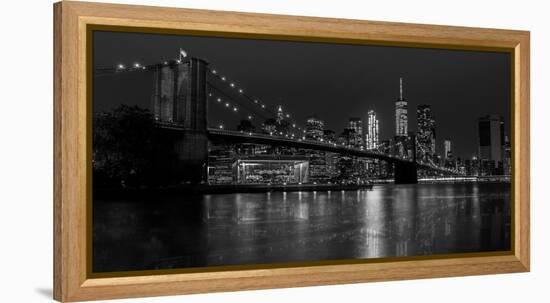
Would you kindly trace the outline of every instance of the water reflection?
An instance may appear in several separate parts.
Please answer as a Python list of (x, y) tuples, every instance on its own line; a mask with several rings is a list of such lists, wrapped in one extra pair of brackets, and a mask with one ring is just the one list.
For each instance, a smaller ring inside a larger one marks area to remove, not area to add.
[(237, 194), (155, 198), (144, 197), (132, 200), (94, 201), (93, 264), (95, 272), (247, 264), (421, 255), (504, 250), (510, 250), (510, 192), (508, 184), (426, 184), (422, 185), (392, 185), (376, 186), (370, 191), (340, 191), (249, 193)]

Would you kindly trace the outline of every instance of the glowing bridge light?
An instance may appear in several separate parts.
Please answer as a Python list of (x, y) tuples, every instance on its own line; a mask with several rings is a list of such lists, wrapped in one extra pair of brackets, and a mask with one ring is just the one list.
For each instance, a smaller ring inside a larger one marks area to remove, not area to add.
[(212, 97), (212, 93), (209, 93), (208, 96), (211, 97)]
[(236, 112), (238, 110), (237, 107), (234, 107), (233, 110), (234, 111)]
[(239, 93), (243, 93), (243, 90), (241, 89), (239, 89)]
[(118, 64), (117, 67), (117, 69), (125, 69), (125, 66), (122, 64)]
[(251, 114), (250, 116), (249, 114), (248, 119), (251, 120), (252, 118)]
[(221, 98), (217, 98), (217, 102), (221, 102)]
[(290, 115), (288, 114), (285, 115), (287, 116), (285, 117), (290, 118)]
[(164, 61), (163, 64), (166, 65), (169, 63), (166, 61)]
[(254, 100), (254, 104), (255, 102), (257, 105), (258, 101), (259, 100)]
[(296, 126), (296, 124), (292, 124), (292, 127), (295, 128)]
[(228, 107), (231, 105), (229, 103), (225, 103), (225, 106)]
[(222, 81), (226, 81), (226, 77), (224, 76), (221, 77)]
[(230, 83), (230, 84), (231, 87), (235, 87), (235, 84), (234, 83)]
[(265, 105), (263, 104), (260, 106), (263, 108), (265, 108)]
[(141, 64), (137, 62), (136, 63), (135, 62), (133, 66), (136, 68), (140, 68), (141, 66)]
[(212, 71), (213, 74), (217, 74), (217, 72), (215, 69), (213, 70)]
[(223, 129), (223, 125), (221, 123), (219, 126), (219, 129)]

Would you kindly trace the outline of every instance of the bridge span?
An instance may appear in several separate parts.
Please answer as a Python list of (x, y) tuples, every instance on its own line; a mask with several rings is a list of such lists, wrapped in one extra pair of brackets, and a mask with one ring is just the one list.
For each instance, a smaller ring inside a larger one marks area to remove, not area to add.
[[(177, 156), (177, 160), (170, 168), (181, 182), (203, 183), (207, 174), (208, 158), (208, 141), (217, 141), (235, 143), (251, 143), (292, 147), (336, 153), (385, 161), (393, 165), (395, 183), (418, 183), (418, 169), (424, 169), (449, 174), (458, 174), (456, 172), (430, 164), (417, 162), (415, 155), (410, 159), (397, 157), (393, 155), (327, 142), (307, 140), (300, 138), (234, 131), (208, 127), (208, 108), (207, 103), (213, 92), (223, 93), (225, 98), (234, 99), (248, 106), (257, 105), (263, 110), (266, 106), (246, 95), (242, 89), (236, 88), (233, 82), (226, 81), (225, 77), (218, 75), (216, 71), (210, 68), (208, 62), (199, 58), (190, 57), (158, 64), (136, 67), (131, 70), (153, 72), (153, 94), (151, 102), (152, 113), (157, 127), (158, 133), (166, 142), (171, 142), (172, 148)], [(107, 70), (101, 70), (105, 73), (114, 72)], [(119, 68), (114, 73), (123, 72)], [(216, 102), (221, 102), (221, 98), (216, 98)], [(230, 108), (229, 103), (225, 103), (226, 107)], [(239, 110), (233, 106), (233, 111)]]

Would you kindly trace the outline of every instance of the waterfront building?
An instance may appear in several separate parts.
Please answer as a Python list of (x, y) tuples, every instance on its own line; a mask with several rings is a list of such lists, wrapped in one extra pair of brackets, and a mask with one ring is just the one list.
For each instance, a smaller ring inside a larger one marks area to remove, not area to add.
[(332, 130), (327, 129), (323, 131), (323, 135), (324, 141), (331, 143), (337, 142), (336, 141), (336, 135), (334, 131)]
[(408, 125), (407, 108), (408, 106), (406, 101), (403, 96), (403, 80), (404, 79), (400, 78), (400, 92), (398, 100), (395, 103), (395, 120), (396, 136), (407, 137), (408, 133)]
[(307, 157), (295, 156), (268, 155), (264, 156), (241, 156), (233, 162), (232, 166), (233, 170), (233, 177), (237, 183), (244, 184), (258, 183), (263, 184), (294, 184), (307, 183), (309, 175), (309, 162)]
[(511, 145), (507, 135), (506, 137), (505, 135), (504, 151), (503, 158), (503, 174), (506, 175), (511, 175), (512, 171), (512, 167), (511, 150)]
[(220, 144), (218, 145), (211, 145), (208, 157), (207, 178), (209, 184), (231, 184), (234, 180), (233, 176), (232, 167), (234, 160), (235, 155), (231, 146), (224, 144)]
[(377, 149), (379, 144), (379, 122), (377, 118), (376, 114), (374, 110), (369, 110), (368, 112), (367, 125), (366, 143), (366, 148), (370, 150)]
[(350, 128), (345, 128), (342, 134), (341, 133), (341, 137), (343, 140), (344, 145), (349, 146), (356, 146), (358, 145), (356, 140), (357, 140), (358, 137), (357, 136), (354, 129)]
[(444, 150), (444, 160), (447, 160), (452, 153), (452, 144), (451, 140), (447, 138), (448, 139), (445, 139), (443, 144)]
[(306, 129), (305, 135), (306, 139), (312, 140), (316, 140), (321, 141), (322, 138), (323, 140), (324, 132), (324, 121), (320, 119), (315, 116), (311, 116), (307, 118), (306, 123)]
[(466, 173), (467, 175), (478, 176), (480, 175), (480, 162), (477, 156), (473, 156), (471, 160), (466, 160), (466, 168), (467, 172)]
[(354, 142), (353, 146), (358, 147), (363, 146), (363, 127), (362, 118), (353, 117), (349, 118), (348, 127), (348, 128), (353, 130), (354, 132), (354, 137), (352, 141)]
[(417, 105), (417, 155), (418, 159), (425, 162), (432, 161), (434, 156), (436, 152), (436, 142), (435, 144), (436, 137), (435, 122), (430, 105)]
[(328, 171), (326, 152), (320, 151), (311, 150), (307, 150), (306, 153), (309, 159), (309, 182), (311, 183), (315, 182), (316, 183), (327, 183), (330, 179), (330, 175)]
[[(505, 144), (504, 123), (503, 118), (499, 115), (494, 115), (481, 116), (478, 121), (479, 147), (479, 158), (482, 163), (482, 173), (487, 175), (496, 174), (503, 174), (503, 156)], [(487, 168), (490, 171), (486, 171)]]

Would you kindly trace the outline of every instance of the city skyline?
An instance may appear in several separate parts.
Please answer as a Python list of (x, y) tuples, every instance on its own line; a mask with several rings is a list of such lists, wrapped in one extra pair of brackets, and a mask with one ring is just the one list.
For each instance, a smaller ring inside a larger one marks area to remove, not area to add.
[[(408, 129), (417, 131), (416, 116), (411, 113), (421, 104), (431, 104), (434, 115), (438, 121), (438, 138), (448, 137), (453, 138), (456, 155), (467, 159), (477, 153), (477, 119), (487, 114), (500, 114), (504, 119), (506, 132), (509, 124), (509, 80), (504, 77), (509, 69), (508, 55), (500, 53), (478, 52), (371, 46), (343, 45), (217, 38), (208, 38), (162, 35), (96, 32), (93, 37), (104, 46), (94, 53), (94, 66), (98, 68), (140, 62), (144, 64), (155, 63), (161, 58), (177, 58), (177, 50), (182, 46), (190, 55), (206, 58), (219, 72), (232, 71), (227, 75), (247, 92), (259, 97), (273, 111), (278, 104), (284, 103), (284, 109), (294, 114), (294, 118), (303, 125), (307, 116), (314, 114), (325, 121), (325, 128), (338, 132), (346, 127), (349, 117), (360, 117), (363, 121), (367, 120), (368, 110), (374, 109), (380, 122), (379, 133), (380, 141), (391, 138), (395, 130), (390, 124), (394, 115), (394, 103), (399, 94), (396, 79), (403, 77), (407, 81), (406, 93), (409, 110)], [(116, 97), (138, 101), (148, 87), (134, 84), (135, 90), (122, 93)], [(94, 104), (98, 110), (113, 107), (112, 99), (97, 98), (104, 101)], [(288, 55), (288, 48), (297, 50), (276, 65), (271, 64), (272, 59)], [(317, 67), (317, 62), (332, 75), (327, 78), (324, 72)], [(131, 79), (132, 83), (148, 81), (137, 76)], [(442, 154), (442, 141), (436, 141), (438, 153)], [(212, 45), (224, 45), (224, 51), (218, 52)], [(251, 50), (245, 59), (239, 48)], [(342, 66), (335, 64), (335, 59), (344, 57), (350, 60), (337, 60)], [(334, 83), (326, 82), (331, 79), (342, 79)], [(101, 98), (103, 92), (94, 92)], [(149, 102), (148, 93), (143, 102)]]

